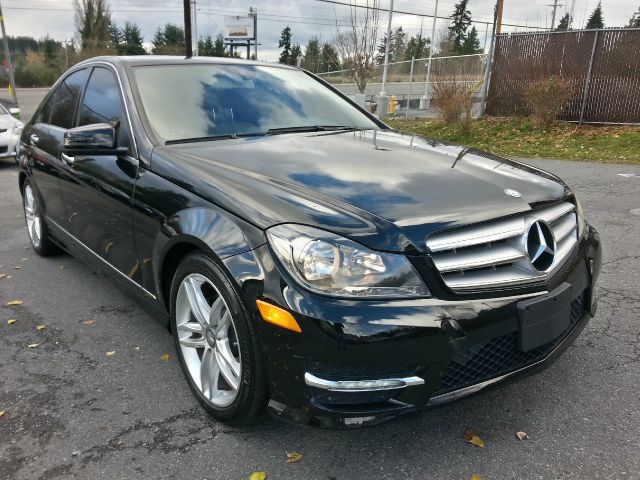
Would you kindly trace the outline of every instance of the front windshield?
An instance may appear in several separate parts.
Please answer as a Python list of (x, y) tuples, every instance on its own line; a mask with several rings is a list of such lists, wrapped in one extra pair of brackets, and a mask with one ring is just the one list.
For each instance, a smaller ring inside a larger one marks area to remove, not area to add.
[(5, 114), (10, 114), (10, 113), (6, 107), (4, 105), (0, 104), (0, 115)]
[(323, 127), (351, 127), (359, 129), (372, 129), (378, 127), (371, 119), (313, 78), (301, 71), (272, 66), (201, 64), (197, 65), (164, 65), (134, 67), (134, 76), (142, 104), (152, 131), (164, 142), (184, 141), (222, 136), (260, 135), (289, 128), (314, 126)]

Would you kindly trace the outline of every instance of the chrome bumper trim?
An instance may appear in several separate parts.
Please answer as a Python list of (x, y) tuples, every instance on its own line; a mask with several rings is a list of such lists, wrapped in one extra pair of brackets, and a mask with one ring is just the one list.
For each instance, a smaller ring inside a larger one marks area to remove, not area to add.
[[(309, 386), (325, 390), (336, 392), (370, 392), (375, 391), (400, 389), (413, 386), (422, 385), (425, 383), (423, 378), (415, 376), (400, 378), (369, 379), (363, 380), (349, 380), (337, 381), (322, 379), (306, 371), (305, 376), (305, 383)], [(351, 389), (344, 386), (349, 383), (356, 384), (359, 382), (373, 383), (380, 382), (380, 386), (375, 386), (359, 387), (355, 384)]]

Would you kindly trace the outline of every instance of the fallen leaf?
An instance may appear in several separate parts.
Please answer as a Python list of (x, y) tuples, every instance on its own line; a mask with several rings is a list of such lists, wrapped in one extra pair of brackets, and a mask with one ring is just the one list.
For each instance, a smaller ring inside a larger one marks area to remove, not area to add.
[(26, 346), (29, 348), (36, 348), (40, 345), (37, 343), (33, 343)]
[(133, 348), (137, 351), (139, 351), (141, 347), (139, 346)]
[(165, 353), (160, 356), (160, 358), (163, 360), (169, 360), (171, 358), (170, 354), (166, 353)]
[(14, 266), (13, 269), (17, 270), (21, 269), (21, 266)]
[(529, 439), (528, 434), (522, 431), (518, 431), (517, 433), (516, 431), (516, 437), (519, 439), (517, 440), (522, 440)]
[(287, 458), (288, 456), (286, 463), (292, 463), (300, 461), (303, 457), (303, 454), (296, 452), (287, 452)]
[(471, 480), (482, 480), (480, 476), (475, 474), (474, 473), (471, 477)]
[(65, 265), (61, 265), (60, 267), (59, 265), (59, 269), (64, 269), (67, 267)]
[(1, 410), (0, 413), (0, 417), (1, 417), (5, 416), (5, 412), (6, 414), (5, 410)]
[(256, 471), (258, 472), (254, 472), (249, 476), (249, 480), (265, 480), (267, 479), (267, 475), (266, 472), (260, 471)]
[(106, 352), (106, 356), (110, 357), (115, 355), (116, 352), (114, 351), (108, 351), (110, 352)]
[(37, 325), (36, 328), (36, 330), (40, 331), (45, 329), (46, 327), (46, 325)]
[(13, 300), (8, 302), (7, 301), (7, 306), (14, 306), (21, 305), (24, 303), (20, 300)]
[(23, 258), (20, 260), (25, 261), (29, 260), (27, 259), (29, 258)]
[(94, 319), (84, 320), (83, 323), (85, 325), (94, 325), (96, 322), (96, 320)]
[(7, 321), (8, 325), (12, 325), (16, 323), (17, 320), (15, 319), (10, 319), (8, 320)]
[(0, 279), (3, 279), (7, 277), (7, 274), (0, 274)]
[(470, 443), (480, 448), (484, 448), (484, 441), (472, 430), (468, 430), (464, 432), (464, 436), (467, 440)]

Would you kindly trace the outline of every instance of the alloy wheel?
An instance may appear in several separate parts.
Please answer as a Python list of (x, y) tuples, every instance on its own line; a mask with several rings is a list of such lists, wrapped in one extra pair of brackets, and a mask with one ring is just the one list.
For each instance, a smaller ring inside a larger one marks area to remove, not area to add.
[(27, 184), (24, 190), (24, 208), (27, 227), (30, 239), (34, 247), (39, 248), (41, 241), (42, 229), (40, 216), (38, 211), (36, 198), (32, 189), (31, 185)]
[(194, 273), (186, 276), (182, 281), (177, 293), (175, 310), (177, 334), (183, 360), (190, 377), (207, 401), (216, 407), (228, 407), (236, 398), (240, 388), (242, 365), (237, 333), (231, 312), (220, 292), (204, 275)]

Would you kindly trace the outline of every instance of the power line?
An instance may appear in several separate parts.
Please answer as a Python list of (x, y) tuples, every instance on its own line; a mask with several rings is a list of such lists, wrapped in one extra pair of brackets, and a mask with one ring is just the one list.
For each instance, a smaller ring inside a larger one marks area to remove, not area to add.
[[(335, 0), (314, 0), (319, 2), (351, 7), (360, 8), (385, 12), (389, 12), (389, 9), (380, 7), (374, 7), (366, 5), (360, 5), (355, 3), (351, 4)], [(394, 9), (394, 13), (399, 14), (411, 15), (421, 17), (433, 18), (434, 15), (412, 12), (397, 10)], [(545, 27), (529, 26), (516, 24), (503, 23), (501, 25), (522, 28), (530, 28), (544, 30), (548, 29)], [(474, 23), (489, 24), (493, 24), (493, 22), (481, 20), (474, 20)], [(451, 20), (451, 16), (436, 16), (437, 19)]]

